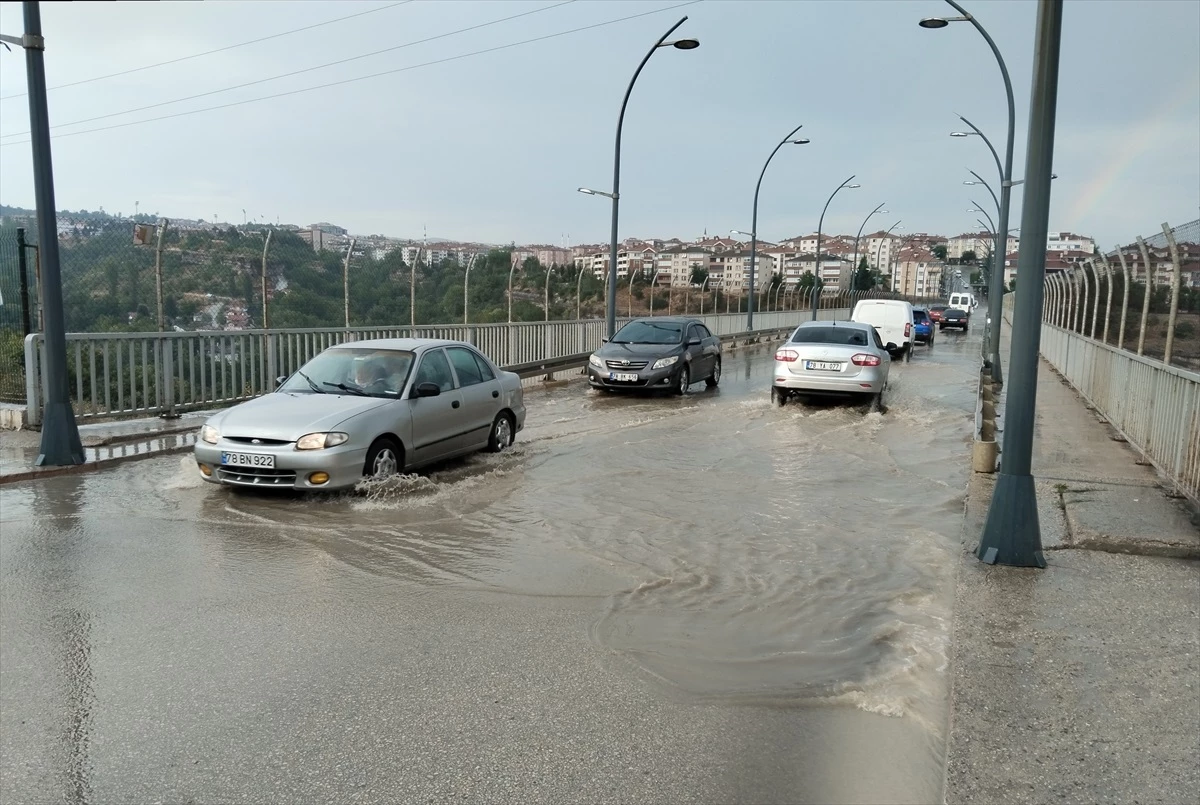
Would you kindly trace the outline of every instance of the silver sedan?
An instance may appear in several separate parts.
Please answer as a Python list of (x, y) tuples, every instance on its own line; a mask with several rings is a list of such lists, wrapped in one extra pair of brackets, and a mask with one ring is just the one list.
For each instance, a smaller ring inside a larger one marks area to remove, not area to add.
[(200, 474), (209, 482), (244, 487), (322, 490), (352, 487), (365, 477), (382, 477), (481, 450), (503, 451), (525, 424), (526, 413), (520, 377), (502, 370), (469, 343), (431, 339), (379, 339), (342, 344), (323, 351), (280, 384), (276, 391), (213, 415), (202, 427), (194, 451)]
[(887, 384), (891, 360), (874, 327), (866, 323), (847, 321), (812, 321), (801, 324), (775, 353), (772, 397), (781, 406), (795, 394), (863, 397), (878, 400)]

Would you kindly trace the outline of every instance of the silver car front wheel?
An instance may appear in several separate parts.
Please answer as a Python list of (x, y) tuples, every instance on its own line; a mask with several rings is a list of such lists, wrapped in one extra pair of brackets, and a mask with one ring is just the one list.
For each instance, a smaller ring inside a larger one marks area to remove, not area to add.
[(391, 438), (382, 437), (374, 442), (368, 451), (364, 468), (364, 475), (369, 478), (382, 479), (396, 474), (401, 471), (403, 464), (400, 448)]

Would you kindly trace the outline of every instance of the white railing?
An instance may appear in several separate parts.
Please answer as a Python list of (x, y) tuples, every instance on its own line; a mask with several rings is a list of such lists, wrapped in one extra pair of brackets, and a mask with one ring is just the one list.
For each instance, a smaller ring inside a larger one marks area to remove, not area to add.
[(1177, 492), (1200, 503), (1200, 373), (1191, 372), (1126, 351), (1048, 323), (1042, 323), (1040, 353), (1092, 405), (1175, 486)]
[[(605, 331), (604, 319), (565, 321), (485, 324), (151, 333), (71, 333), (66, 335), (72, 408), (79, 419), (144, 416), (231, 405), (274, 389), (276, 377), (289, 375), (321, 351), (335, 344), (375, 338), (440, 338), (470, 342), (503, 367), (568, 356), (598, 348)], [(35, 333), (25, 339), (27, 422), (33, 426), (40, 424), (45, 388), (42, 335)], [(755, 313), (755, 331), (794, 326), (813, 317), (811, 309)], [(728, 336), (745, 332), (746, 313), (695, 315), (717, 336)], [(828, 320), (848, 317), (849, 309), (818, 309), (818, 319)], [(630, 319), (624, 316), (616, 321), (618, 328)]]

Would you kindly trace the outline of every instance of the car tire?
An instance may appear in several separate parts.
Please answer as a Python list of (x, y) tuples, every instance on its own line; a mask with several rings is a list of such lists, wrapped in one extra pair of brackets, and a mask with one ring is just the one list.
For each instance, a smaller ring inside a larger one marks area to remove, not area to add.
[(685, 394), (688, 388), (691, 384), (690, 370), (689, 366), (685, 363), (677, 374), (675, 384), (673, 390), (674, 394), (679, 395)]
[(487, 448), (488, 452), (498, 453), (503, 451), (512, 445), (515, 439), (515, 427), (511, 415), (506, 412), (500, 412), (495, 418), (491, 427)]
[(388, 436), (381, 436), (373, 442), (367, 452), (363, 473), (364, 477), (374, 479), (382, 479), (402, 472), (404, 465), (403, 449), (394, 439)]
[(783, 390), (773, 386), (771, 392), (772, 402), (782, 408), (787, 402), (787, 392)]
[(720, 357), (715, 361), (713, 372), (705, 381), (708, 388), (714, 388), (719, 385), (722, 368), (722, 363)]
[(938, 325), (939, 332), (941, 332), (945, 330), (945, 325), (941, 324)]

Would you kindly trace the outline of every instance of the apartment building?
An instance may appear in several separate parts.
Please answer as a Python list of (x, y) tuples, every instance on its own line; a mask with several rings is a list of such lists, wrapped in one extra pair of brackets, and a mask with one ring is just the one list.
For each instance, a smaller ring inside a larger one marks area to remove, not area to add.
[(943, 264), (927, 246), (907, 246), (898, 253), (892, 284), (892, 289), (902, 294), (916, 296), (935, 296), (939, 294)]
[(693, 271), (699, 269), (711, 273), (711, 251), (698, 245), (687, 245), (681, 244), (658, 251), (656, 259), (656, 270), (669, 278), (670, 287), (689, 287)]

